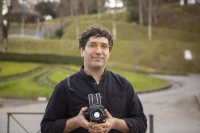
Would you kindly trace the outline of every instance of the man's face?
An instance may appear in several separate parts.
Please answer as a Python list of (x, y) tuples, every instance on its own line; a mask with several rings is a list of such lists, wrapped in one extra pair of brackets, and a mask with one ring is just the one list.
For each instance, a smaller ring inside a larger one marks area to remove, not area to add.
[(104, 37), (97, 37), (94, 36), (90, 37), (86, 45), (84, 51), (81, 47), (80, 53), (81, 51), (81, 55), (84, 59), (84, 66), (90, 69), (99, 68), (105, 68), (107, 62), (109, 58), (110, 54), (108, 42), (108, 39)]

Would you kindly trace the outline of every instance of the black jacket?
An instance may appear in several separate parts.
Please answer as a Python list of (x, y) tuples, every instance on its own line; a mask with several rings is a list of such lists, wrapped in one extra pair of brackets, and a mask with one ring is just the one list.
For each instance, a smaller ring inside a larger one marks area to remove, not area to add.
[[(70, 89), (69, 87), (67, 78), (62, 81), (58, 84), (56, 86), (47, 106), (44, 116), (41, 122), (41, 133), (63, 133), (64, 127), (65, 129), (66, 121), (70, 118), (75, 117), (79, 112), (82, 107), (89, 106), (89, 102), (82, 97), (88, 98), (88, 94), (100, 93), (102, 97), (102, 103), (105, 108), (109, 111), (112, 116), (117, 118), (124, 119), (130, 129), (130, 133), (145, 133), (147, 128), (147, 122), (146, 117), (143, 112), (143, 108), (141, 103), (131, 84), (127, 80), (121, 76), (117, 74), (112, 73), (111, 71), (105, 70), (100, 82), (97, 84), (92, 76), (88, 75), (83, 71), (83, 66), (80, 71), (70, 76)], [(74, 133), (88, 133), (87, 129), (79, 128), (71, 132)], [(119, 131), (112, 130), (108, 133), (116, 133)], [(76, 93), (77, 92), (82, 95), (80, 96)], [(72, 89), (77, 91), (72, 91)]]

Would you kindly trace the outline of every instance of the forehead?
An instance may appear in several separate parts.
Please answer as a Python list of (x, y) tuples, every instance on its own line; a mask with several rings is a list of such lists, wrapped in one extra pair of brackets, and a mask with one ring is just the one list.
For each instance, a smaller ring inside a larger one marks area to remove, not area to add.
[(108, 39), (104, 37), (101, 37), (91, 36), (88, 41), (89, 42), (94, 42), (103, 43), (107, 43), (108, 45)]

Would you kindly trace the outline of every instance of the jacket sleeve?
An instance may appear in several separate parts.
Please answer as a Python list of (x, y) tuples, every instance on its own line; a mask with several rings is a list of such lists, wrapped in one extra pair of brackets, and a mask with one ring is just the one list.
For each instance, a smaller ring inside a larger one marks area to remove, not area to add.
[(145, 133), (147, 129), (147, 120), (145, 115), (143, 111), (143, 107), (138, 96), (137, 95), (134, 91), (134, 90), (131, 84), (129, 83), (128, 82), (127, 89), (128, 93), (127, 94), (127, 99), (128, 111), (127, 109), (128, 117), (123, 119), (125, 120), (125, 121), (130, 130), (130, 133)]
[(66, 99), (67, 95), (66, 89), (64, 83), (65, 82), (60, 82), (55, 88), (48, 103), (46, 108), (45, 113), (41, 122), (41, 133), (63, 133), (67, 121), (68, 120), (64, 118), (67, 118), (67, 97)]

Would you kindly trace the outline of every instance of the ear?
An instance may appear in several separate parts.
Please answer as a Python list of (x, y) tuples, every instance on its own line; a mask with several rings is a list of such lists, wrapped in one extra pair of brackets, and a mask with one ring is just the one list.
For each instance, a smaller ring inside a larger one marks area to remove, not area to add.
[(83, 48), (80, 48), (80, 52), (82, 58), (83, 56)]

